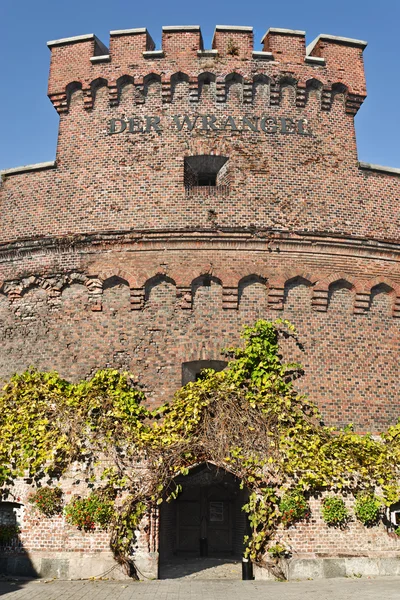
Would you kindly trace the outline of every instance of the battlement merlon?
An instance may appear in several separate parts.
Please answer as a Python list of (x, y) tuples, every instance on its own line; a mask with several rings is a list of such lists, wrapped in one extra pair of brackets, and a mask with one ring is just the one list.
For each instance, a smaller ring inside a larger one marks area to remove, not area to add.
[(327, 64), (331, 63), (339, 70), (347, 71), (351, 65), (353, 74), (352, 87), (353, 93), (362, 95), (366, 95), (365, 73), (364, 72), (363, 52), (367, 45), (366, 41), (344, 37), (336, 36), (325, 34), (320, 34), (306, 49), (308, 56), (323, 58)]
[(253, 27), (216, 25), (211, 50), (205, 50), (200, 27), (195, 25), (167, 26), (162, 28), (162, 47), (158, 51), (146, 28), (140, 28), (111, 31), (109, 49), (93, 34), (55, 40), (48, 42), (51, 53), (51, 62), (48, 92), (50, 97), (65, 94), (67, 86), (75, 82), (89, 91), (92, 81), (103, 79), (110, 86), (115, 86), (118, 78), (122, 76), (133, 78), (139, 84), (148, 73), (162, 74), (165, 81), (177, 72), (185, 73), (192, 81), (205, 70), (217, 74), (237, 71), (249, 82), (255, 73), (264, 74), (273, 79), (279, 77), (279, 72), (291, 72), (301, 87), (309, 80), (316, 79), (327, 89), (334, 84), (344, 84), (349, 94), (359, 96), (359, 105), (366, 96), (366, 91), (362, 53), (366, 45), (364, 41), (324, 34), (320, 35), (306, 48), (304, 31), (273, 28), (268, 29), (262, 40), (263, 47), (262, 51), (254, 50)]

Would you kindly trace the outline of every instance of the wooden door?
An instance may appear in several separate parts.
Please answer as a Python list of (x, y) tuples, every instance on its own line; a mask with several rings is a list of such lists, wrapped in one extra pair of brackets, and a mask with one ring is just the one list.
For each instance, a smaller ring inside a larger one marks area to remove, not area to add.
[(201, 504), (199, 500), (189, 501), (181, 501), (177, 500), (177, 548), (178, 552), (182, 552), (199, 553), (200, 526), (201, 522)]
[(233, 537), (232, 533), (233, 519), (233, 504), (228, 491), (221, 486), (212, 486), (208, 487), (199, 487), (192, 489), (187, 494), (183, 493), (181, 498), (177, 499), (177, 552), (186, 552), (199, 554), (200, 548), (200, 538), (207, 538), (208, 554), (228, 554), (233, 553)]

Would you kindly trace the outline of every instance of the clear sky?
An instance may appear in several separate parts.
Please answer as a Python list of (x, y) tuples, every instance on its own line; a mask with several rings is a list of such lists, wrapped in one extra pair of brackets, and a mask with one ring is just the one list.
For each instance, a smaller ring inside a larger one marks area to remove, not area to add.
[(369, 41), (368, 47), (364, 50), (368, 95), (356, 118), (359, 160), (400, 168), (400, 0), (289, 0), (278, 2), (255, 0), (203, 0), (199, 2), (180, 0), (162, 1), (158, 0), (134, 2), (126, 0), (68, 0), (64, 2), (52, 0), (1, 0), (0, 40), (2, 48), (0, 56), (0, 169), (51, 160), (55, 158), (58, 117), (46, 95), (50, 52), (45, 43), (50, 40), (90, 33), (94, 33), (108, 46), (110, 30), (147, 27), (159, 49), (162, 25), (201, 25), (205, 48), (210, 48), (215, 24), (254, 26), (255, 49), (261, 49), (260, 40), (269, 26), (305, 30), (308, 43), (321, 33), (350, 37)]

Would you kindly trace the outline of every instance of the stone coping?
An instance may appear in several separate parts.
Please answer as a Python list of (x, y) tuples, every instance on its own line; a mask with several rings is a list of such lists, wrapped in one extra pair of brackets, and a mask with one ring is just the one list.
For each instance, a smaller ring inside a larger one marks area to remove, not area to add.
[(249, 26), (243, 26), (223, 25), (216, 25), (215, 27), (215, 31), (219, 31), (246, 32), (253, 32), (253, 27)]
[(83, 41), (96, 40), (97, 38), (93, 32), (92, 34), (88, 34), (71, 37), (54, 40), (48, 41), (46, 46), (50, 47), (67, 44), (71, 43), (75, 43)]
[(200, 31), (200, 26), (196, 25), (183, 25), (181, 26), (177, 25), (175, 26), (163, 26), (162, 29), (163, 32), (167, 32), (186, 31)]
[(95, 34), (88, 34), (84, 35), (78, 36), (73, 37), (54, 40), (47, 42), (47, 46), (50, 48), (69, 44), (82, 42), (87, 41), (94, 41), (95, 47), (95, 54), (98, 50), (103, 55), (108, 54), (108, 49)]
[(321, 34), (316, 38), (308, 45), (306, 49), (307, 55), (311, 54), (312, 51), (316, 45), (320, 40), (325, 41), (330, 41), (346, 45), (360, 47), (364, 50), (368, 43), (367, 41), (357, 39), (331, 35), (327, 34)]
[(286, 35), (301, 36), (305, 36), (306, 32), (302, 30), (294, 30), (282, 28), (276, 28), (270, 27), (266, 32), (261, 40), (261, 43), (263, 43), (266, 37), (269, 33), (276, 33)]
[(49, 162), (44, 162), (12, 168), (0, 171), (0, 176), (7, 176), (22, 173), (33, 171), (51, 169), (56, 167), (56, 161), (47, 161)]
[(116, 30), (110, 31), (110, 36), (128, 35), (135, 34), (142, 34), (147, 33), (147, 28), (135, 28), (131, 29), (126, 29)]
[(361, 169), (368, 170), (376, 171), (389, 174), (400, 175), (400, 168), (398, 168), (383, 166), (369, 163), (360, 161), (359, 166)]

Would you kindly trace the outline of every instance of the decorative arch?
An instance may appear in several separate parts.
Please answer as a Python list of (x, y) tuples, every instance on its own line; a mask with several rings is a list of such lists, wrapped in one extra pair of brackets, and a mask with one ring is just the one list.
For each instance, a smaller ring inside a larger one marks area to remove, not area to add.
[(82, 94), (83, 87), (81, 81), (74, 81), (67, 84), (67, 85), (65, 89), (66, 97), (67, 109), (69, 109), (74, 95), (78, 93)]
[(239, 308), (243, 301), (243, 297), (245, 290), (253, 285), (260, 284), (264, 287), (265, 300), (267, 303), (267, 278), (259, 274), (252, 273), (244, 276), (239, 280), (238, 285), (238, 302)]
[(161, 96), (161, 76), (156, 73), (152, 72), (148, 74), (143, 78), (143, 93), (146, 98), (148, 96), (150, 91), (151, 91), (152, 86), (156, 86), (159, 91)]
[(116, 82), (117, 92), (117, 98), (118, 102), (120, 102), (123, 95), (124, 89), (131, 85), (133, 89), (134, 83), (134, 77), (130, 75), (122, 75), (122, 76), (118, 78)]
[(271, 80), (267, 75), (263, 74), (257, 74), (253, 76), (252, 89), (252, 101), (254, 102), (260, 100), (266, 104), (268, 104), (269, 100)]
[(96, 277), (104, 284), (105, 281), (113, 277), (118, 277), (128, 282), (129, 287), (135, 287), (137, 283), (136, 278), (129, 272), (121, 268), (117, 269), (113, 268), (105, 269), (104, 271), (100, 271), (97, 275), (93, 275)]
[(385, 282), (380, 282), (372, 286), (370, 290), (370, 297), (369, 295), (371, 309), (374, 309), (375, 305), (374, 302), (377, 296), (381, 296), (382, 295), (386, 296), (389, 300), (387, 303), (387, 316), (391, 316), (393, 311), (393, 307), (396, 297), (396, 292), (392, 286)]
[(381, 284), (385, 285), (398, 295), (400, 295), (400, 284), (394, 282), (388, 278), (386, 277), (375, 277), (375, 278), (369, 281), (368, 286), (371, 293), (372, 289), (377, 286)]
[(328, 290), (331, 285), (340, 281), (343, 281), (353, 287), (355, 291), (360, 291), (363, 287), (360, 281), (357, 281), (355, 278), (344, 273), (335, 273), (326, 277), (322, 280), (319, 280), (316, 284), (316, 289), (324, 289)]
[(93, 108), (96, 102), (99, 91), (105, 89), (107, 90), (107, 97), (109, 94), (108, 81), (104, 78), (100, 77), (90, 82), (90, 90), (86, 93), (87, 99), (86, 97), (85, 104), (86, 108)]
[(215, 275), (211, 273), (204, 273), (194, 279), (191, 283), (191, 290), (193, 301), (195, 301), (197, 293), (200, 288), (211, 288), (212, 283), (216, 283), (221, 289), (221, 294), (223, 294), (223, 284), (221, 279)]
[[(287, 305), (290, 291), (300, 286), (304, 286), (310, 289), (310, 292), (313, 286), (313, 282), (306, 276), (302, 274), (298, 274), (290, 277), (285, 282), (284, 286), (283, 305)], [(311, 306), (311, 294), (310, 296), (310, 308)]]
[(280, 103), (287, 103), (293, 105), (296, 103), (296, 91), (298, 82), (295, 78), (290, 75), (284, 75), (278, 79), (277, 82), (279, 86), (279, 93)]
[(315, 99), (321, 104), (322, 93), (323, 89), (323, 83), (319, 80), (315, 78), (311, 78), (306, 81), (305, 89), (306, 97), (306, 102), (309, 102)]
[(60, 293), (66, 288), (74, 284), (80, 284), (87, 287), (88, 279), (87, 275), (83, 273), (75, 272), (71, 272), (73, 273), (66, 274), (60, 277), (54, 285), (54, 289)]
[(21, 283), (21, 295), (25, 295), (29, 291), (35, 288), (44, 290), (47, 293), (49, 293), (51, 289), (51, 286), (49, 281), (40, 277), (32, 276), (22, 280)]
[(179, 83), (189, 83), (189, 76), (185, 73), (180, 71), (171, 75), (171, 79), (170, 80), (172, 89), (175, 85)]
[(225, 76), (225, 87), (226, 97), (227, 101), (232, 95), (233, 90), (235, 90), (238, 101), (243, 101), (243, 87), (244, 79), (243, 75), (242, 75), (237, 72), (233, 72)]
[(184, 87), (184, 93), (182, 96), (186, 95), (187, 99), (189, 96), (189, 76), (181, 71), (180, 72), (174, 73), (171, 77), (170, 81), (171, 91), (171, 100), (177, 99), (181, 94), (177, 92), (182, 84)]
[(345, 105), (348, 92), (348, 89), (346, 85), (340, 82), (336, 82), (338, 83), (333, 83), (331, 87), (331, 104), (333, 105), (338, 96), (342, 96), (343, 98), (343, 105)]
[(145, 302), (148, 302), (151, 296), (152, 290), (159, 285), (163, 283), (167, 283), (176, 287), (176, 282), (171, 277), (164, 273), (158, 273), (146, 280), (144, 287), (145, 295)]
[[(129, 283), (126, 279), (116, 275), (112, 275), (103, 281), (102, 284), (101, 289), (93, 289), (92, 291), (96, 297), (101, 294), (102, 306), (108, 306), (114, 311), (119, 309), (128, 310), (130, 309), (130, 290)], [(96, 294), (96, 292), (100, 292), (100, 294)], [(97, 298), (97, 305), (99, 299)]]
[(216, 75), (210, 72), (203, 72), (198, 75), (198, 94), (199, 98), (204, 94), (206, 86), (211, 89), (215, 92), (216, 82)]
[(328, 310), (332, 304), (332, 300), (335, 293), (343, 290), (347, 290), (351, 293), (352, 297), (352, 303), (354, 307), (356, 287), (352, 282), (347, 279), (343, 278), (339, 278), (329, 284), (328, 289), (328, 295), (327, 302)]

